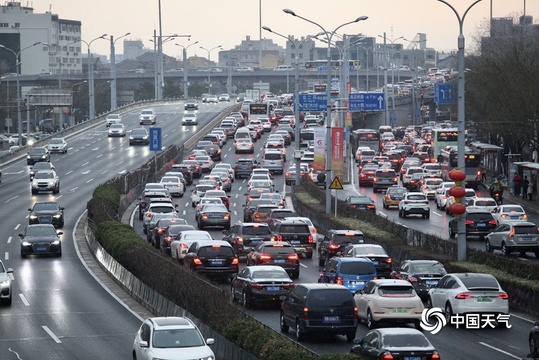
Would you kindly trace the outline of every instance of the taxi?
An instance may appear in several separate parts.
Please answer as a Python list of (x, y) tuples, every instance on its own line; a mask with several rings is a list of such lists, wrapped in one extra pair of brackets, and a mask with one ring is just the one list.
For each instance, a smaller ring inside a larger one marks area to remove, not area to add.
[(399, 186), (393, 186), (388, 188), (383, 198), (383, 207), (384, 209), (388, 209), (393, 206), (398, 207), (400, 200), (402, 200), (404, 194), (408, 192), (408, 191), (405, 187)]

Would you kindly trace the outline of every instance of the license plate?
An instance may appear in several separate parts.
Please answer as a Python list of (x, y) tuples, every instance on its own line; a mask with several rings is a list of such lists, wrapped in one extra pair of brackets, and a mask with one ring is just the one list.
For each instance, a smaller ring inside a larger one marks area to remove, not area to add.
[(47, 250), (47, 247), (43, 246), (38, 246), (37, 248), (36, 246), (36, 251), (41, 252), (43, 252)]
[(519, 219), (519, 216), (510, 216), (511, 219)]
[(404, 357), (404, 360), (421, 360), (421, 357)]
[(521, 240), (526, 241), (530, 241), (534, 239), (531, 237), (522, 237)]
[(223, 261), (210, 261), (210, 264), (213, 265), (223, 265)]
[(478, 223), (477, 226), (478, 227), (486, 227), (486, 224), (482, 223)]
[(403, 313), (407, 313), (409, 311), (406, 309), (393, 309), (392, 312), (395, 313), (399, 313), (399, 314)]
[(437, 285), (438, 281), (439, 280), (427, 280), (424, 282), (428, 285)]
[(267, 289), (267, 291), (279, 291), (280, 289), (280, 287), (278, 286), (268, 286)]
[(353, 285), (364, 285), (364, 282), (362, 281), (350, 281), (350, 284)]
[(379, 265), (379, 262), (377, 261), (372, 261), (375, 266)]
[(330, 323), (340, 322), (340, 317), (338, 316), (324, 316), (323, 318), (323, 322), (332, 322)]
[(289, 242), (292, 244), (300, 244), (300, 241), (298, 240), (293, 240)]
[(492, 299), (488, 297), (478, 297), (477, 300), (477, 302), (489, 303), (492, 302)]
[(285, 260), (283, 259), (276, 259), (275, 258), (274, 263), (280, 263), (278, 264), (282, 263), (285, 263)]

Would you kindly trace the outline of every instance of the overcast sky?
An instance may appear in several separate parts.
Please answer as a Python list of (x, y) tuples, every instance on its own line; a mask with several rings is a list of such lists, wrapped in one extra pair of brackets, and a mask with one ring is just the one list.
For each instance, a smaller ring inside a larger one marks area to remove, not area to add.
[[(427, 37), (427, 46), (442, 51), (456, 50), (459, 30), (457, 17), (447, 5), (435, 0), (240, 0), (205, 0), (201, 1), (161, 0), (162, 26), (163, 35), (191, 35), (191, 40), (180, 38), (164, 43), (164, 53), (180, 58), (181, 49), (176, 43), (186, 46), (196, 41), (200, 42), (188, 49), (188, 56), (197, 55), (207, 57), (207, 51), (200, 49), (200, 46), (210, 49), (220, 45), (225, 49), (232, 49), (248, 36), (258, 41), (261, 15), (262, 25), (282, 34), (298, 37), (317, 34), (322, 29), (299, 18), (286, 14), (282, 11), (285, 7), (293, 10), (296, 14), (318, 23), (328, 32), (333, 32), (335, 28), (360, 16), (369, 16), (367, 20), (343, 27), (337, 33), (358, 34), (377, 37), (385, 32), (389, 41), (401, 37), (412, 40), (417, 33), (425, 33)], [(159, 30), (158, 0), (54, 0), (26, 2), (21, 0), (22, 4), (34, 7), (35, 14), (50, 11), (63, 19), (82, 21), (82, 39), (89, 41), (105, 33), (118, 37), (130, 31), (129, 39), (141, 39), (147, 48), (153, 48), (152, 38), (154, 29)], [(493, 17), (516, 17), (525, 13), (533, 17), (533, 24), (539, 16), (539, 0), (482, 0), (469, 11), (464, 22), (464, 32), (467, 48), (471, 48), (477, 35), (485, 31), (492, 7)], [(110, 52), (109, 42), (98, 40), (92, 43), (91, 51), (107, 56)], [(475, 0), (448, 0), (461, 16)], [(262, 31), (262, 38), (272, 39), (283, 47), (286, 40), (266, 31)], [(116, 53), (123, 53), (122, 39), (116, 42)], [(217, 60), (217, 49), (211, 52), (211, 60)], [(406, 48), (410, 43), (398, 39)]]

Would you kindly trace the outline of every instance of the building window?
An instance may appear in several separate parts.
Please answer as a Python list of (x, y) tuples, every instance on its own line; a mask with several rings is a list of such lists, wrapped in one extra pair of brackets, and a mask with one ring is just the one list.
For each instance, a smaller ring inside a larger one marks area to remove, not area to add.
[(303, 59), (304, 57), (303, 58), (303, 53), (299, 53), (299, 59)]
[(291, 59), (295, 59), (295, 53), (292, 53), (291, 55)]
[(20, 28), (20, 23), (15, 23), (14, 26), (16, 28)]
[(4, 28), (8, 28), (9, 27), (9, 23), (0, 23), (0, 27)]

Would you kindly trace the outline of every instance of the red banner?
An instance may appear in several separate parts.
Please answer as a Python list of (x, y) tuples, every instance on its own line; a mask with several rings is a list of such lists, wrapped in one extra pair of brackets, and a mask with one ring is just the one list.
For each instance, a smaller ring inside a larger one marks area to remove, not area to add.
[(343, 171), (343, 167), (344, 135), (344, 129), (341, 127), (333, 127), (331, 130), (331, 171)]

